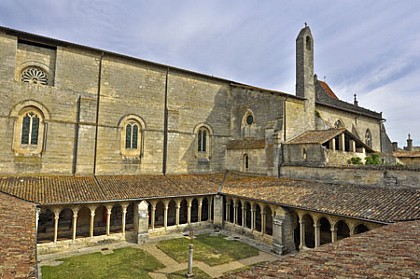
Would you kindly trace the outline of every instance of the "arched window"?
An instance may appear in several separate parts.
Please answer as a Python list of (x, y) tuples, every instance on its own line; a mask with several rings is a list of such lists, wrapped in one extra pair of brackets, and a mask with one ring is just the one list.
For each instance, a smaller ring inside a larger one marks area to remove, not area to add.
[(21, 81), (33, 84), (37, 84), (46, 85), (48, 84), (48, 77), (46, 73), (44, 71), (37, 67), (29, 67), (25, 69), (24, 69), (21, 74)]
[(139, 130), (139, 126), (137, 122), (131, 121), (126, 126), (126, 133), (125, 148), (128, 149), (138, 149), (139, 147), (139, 141), (138, 143), (139, 137), (138, 138)]
[(142, 130), (144, 129), (145, 125), (143, 121), (139, 116), (130, 115), (123, 118), (120, 122), (120, 127), (122, 128), (121, 137), (121, 154), (125, 157), (141, 157), (143, 144)]
[(211, 159), (212, 147), (212, 134), (213, 136), (212, 128), (208, 125), (203, 123), (198, 125), (197, 125), (194, 130), (195, 138), (195, 154), (196, 158), (200, 159), (204, 159), (206, 160)]
[(243, 167), (243, 172), (248, 172), (249, 168), (249, 158), (248, 154), (244, 154), (243, 157), (243, 163), (242, 161)]
[(372, 148), (372, 137), (371, 133), (369, 129), (366, 130), (365, 139), (365, 144), (370, 147)]
[(254, 115), (249, 109), (244, 115), (242, 121), (242, 126), (241, 124), (242, 132), (242, 136), (245, 137), (252, 137), (253, 135), (253, 126), (255, 126), (255, 120)]
[(207, 146), (206, 148), (207, 142), (207, 138), (208, 132), (206, 128), (203, 127), (199, 129), (198, 134), (198, 143), (197, 141), (198, 152), (206, 152), (207, 150)]
[(303, 148), (303, 155), (302, 153), (303, 157), (303, 160), (306, 161), (307, 161), (307, 152), (305, 148)]
[(12, 110), (11, 115), (15, 115), (17, 119), (15, 123), (15, 129), (13, 141), (13, 150), (17, 155), (32, 154), (32, 155), (41, 154), (43, 147), (44, 129), (44, 114), (41, 110), (34, 106), (32, 106), (32, 102), (25, 102), (22, 104), (17, 105), (15, 109)]
[(39, 130), (40, 119), (39, 115), (35, 112), (34, 111), (30, 111), (26, 113), (25, 113), (22, 120), (21, 145), (32, 145), (36, 146), (38, 144), (38, 140)]

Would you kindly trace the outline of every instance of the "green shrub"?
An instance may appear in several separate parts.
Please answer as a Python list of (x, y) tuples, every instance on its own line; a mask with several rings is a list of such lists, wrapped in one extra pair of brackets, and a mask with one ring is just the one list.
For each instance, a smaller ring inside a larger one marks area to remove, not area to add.
[(381, 159), (380, 161), (380, 156), (377, 154), (372, 154), (372, 155), (365, 158), (365, 164), (368, 165), (377, 165), (382, 164)]
[(362, 159), (359, 157), (352, 157), (349, 161), (349, 163), (355, 165), (359, 165), (363, 164)]

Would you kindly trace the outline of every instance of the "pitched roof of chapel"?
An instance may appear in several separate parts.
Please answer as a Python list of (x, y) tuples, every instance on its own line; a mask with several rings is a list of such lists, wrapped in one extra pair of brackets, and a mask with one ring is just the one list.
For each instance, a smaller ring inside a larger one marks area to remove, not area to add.
[(288, 142), (286, 143), (291, 144), (322, 144), (330, 140), (340, 134), (344, 132), (346, 129), (342, 128), (338, 129), (318, 130), (316, 130), (306, 131)]
[(241, 197), (257, 201), (266, 202), (283, 206), (295, 208), (358, 219), (378, 222), (389, 223), (405, 220), (411, 220), (420, 219), (420, 189), (408, 188), (403, 189), (345, 184), (336, 184), (304, 180), (257, 176), (246, 176), (229, 173), (223, 187), (222, 192), (227, 195)]
[(231, 278), (243, 279), (270, 278), (420, 278), (420, 262), (418, 256), (420, 252), (420, 220), (409, 222), (402, 222), (385, 226), (332, 243), (311, 250), (284, 256), (279, 260), (271, 263), (261, 264), (249, 270), (230, 274), (222, 277), (226, 279)]

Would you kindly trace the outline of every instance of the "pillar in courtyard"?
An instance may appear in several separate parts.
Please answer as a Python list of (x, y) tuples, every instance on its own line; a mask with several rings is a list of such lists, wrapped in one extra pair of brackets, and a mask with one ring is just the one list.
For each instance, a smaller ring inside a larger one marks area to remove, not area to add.
[(214, 225), (219, 227), (220, 228), (222, 227), (223, 223), (223, 197), (220, 195), (215, 195), (213, 201), (214, 214), (213, 218), (214, 222)]
[(191, 213), (192, 203), (192, 199), (190, 198), (188, 199), (187, 200), (187, 224), (190, 225), (191, 223)]
[(78, 212), (79, 208), (73, 208), (72, 211), (73, 211), (73, 215), (72, 230), (72, 240), (74, 241), (76, 240), (77, 226)]
[(208, 197), (208, 221), (211, 222), (212, 222), (213, 218), (212, 213), (212, 209), (213, 197)]
[(165, 231), (167, 230), (168, 218), (169, 201), (170, 200), (164, 200), (163, 205), (164, 203), (164, 227)]
[(149, 223), (148, 204), (146, 201), (142, 201), (138, 204), (137, 208), (138, 214), (136, 214), (138, 217), (136, 221), (137, 223), (137, 243), (141, 243), (147, 240), (148, 238), (148, 227)]
[(233, 221), (235, 227), (237, 223), (238, 225), (238, 200), (236, 199), (232, 202), (234, 202), (233, 209), (234, 207), (234, 219)]
[(201, 223), (202, 219), (202, 210), (203, 198), (201, 197), (199, 198), (198, 199), (198, 223)]
[(123, 237), (125, 236), (126, 228), (126, 219), (128, 204), (121, 204), (122, 210), (122, 233)]
[(245, 208), (244, 203), (245, 202), (241, 201), (242, 206), (241, 210), (242, 218), (242, 228), (245, 228), (246, 226), (246, 206)]
[(151, 229), (154, 230), (155, 226), (155, 219), (156, 205), (156, 201), (152, 201), (150, 202), (151, 204)]
[(177, 199), (176, 202), (176, 225), (178, 228), (180, 221), (180, 214), (181, 200)]
[(95, 213), (96, 207), (92, 206), (90, 207), (89, 207), (91, 214), (90, 222), (89, 233), (90, 237), (93, 237), (94, 233), (94, 223)]
[(300, 230), (299, 228), (300, 234), (300, 238), (299, 249), (302, 251), (305, 246), (306, 248), (305, 237), (305, 221), (301, 218), (303, 218), (303, 216), (299, 216), (299, 222)]
[(54, 239), (54, 243), (56, 243), (58, 238), (58, 229), (59, 219), (60, 209), (54, 209)]
[(282, 207), (278, 207), (275, 211), (273, 209), (273, 219), (272, 217), (273, 223), (273, 241), (272, 239), (273, 250), (275, 253), (280, 255), (291, 252), (295, 250), (294, 235), (294, 230), (293, 226), (292, 217), (290, 213)]
[(330, 227), (331, 235), (331, 240), (332, 242), (336, 242), (337, 240), (337, 227), (336, 229), (335, 223), (333, 224), (331, 224), (331, 229)]
[(110, 223), (112, 211), (112, 206), (106, 206), (107, 213), (106, 226), (106, 235), (109, 236), (110, 234)]
[(315, 246), (315, 248), (320, 246), (320, 227), (319, 220), (314, 220), (314, 225), (313, 223), (314, 230)]

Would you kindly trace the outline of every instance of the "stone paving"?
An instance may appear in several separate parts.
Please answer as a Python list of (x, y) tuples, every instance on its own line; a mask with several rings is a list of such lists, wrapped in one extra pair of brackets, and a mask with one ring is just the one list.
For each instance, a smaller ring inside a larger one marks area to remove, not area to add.
[[(144, 244), (136, 244), (123, 242), (125, 243), (119, 243), (85, 248), (74, 251), (70, 251), (59, 253), (40, 255), (38, 256), (39, 266), (40, 270), (43, 265), (56, 266), (62, 263), (58, 259), (98, 252), (105, 254), (112, 253), (113, 249), (116, 249), (130, 246), (131, 247), (141, 249), (152, 255), (162, 263), (165, 267), (148, 274), (154, 279), (166, 279), (168, 274), (182, 270), (186, 270), (188, 264), (187, 262), (179, 263), (173, 259), (156, 247), (156, 242), (151, 242)], [(213, 278), (217, 278), (223, 275), (224, 273), (242, 268), (251, 265), (263, 262), (270, 262), (279, 259), (279, 256), (274, 255), (267, 252), (260, 251), (258, 256), (256, 256), (215, 266), (210, 266), (203, 262), (197, 261), (193, 261), (193, 267), (197, 267)], [(246, 244), (251, 244), (247, 240)], [(38, 278), (42, 278), (41, 274)]]

